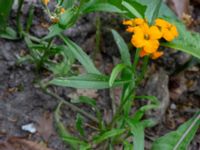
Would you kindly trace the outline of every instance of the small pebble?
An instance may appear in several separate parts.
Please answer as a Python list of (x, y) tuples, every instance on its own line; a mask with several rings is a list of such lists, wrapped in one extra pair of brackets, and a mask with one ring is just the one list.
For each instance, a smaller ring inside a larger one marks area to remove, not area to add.
[(24, 125), (20, 128), (23, 130), (31, 133), (35, 133), (36, 132), (36, 128), (34, 124), (32, 123)]
[(174, 110), (177, 108), (175, 104), (173, 102), (170, 106), (171, 109)]

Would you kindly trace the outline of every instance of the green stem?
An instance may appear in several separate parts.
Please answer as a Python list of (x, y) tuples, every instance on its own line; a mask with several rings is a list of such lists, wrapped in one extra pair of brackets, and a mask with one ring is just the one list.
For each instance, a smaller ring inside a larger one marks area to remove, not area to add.
[(52, 37), (52, 39), (50, 39), (46, 48), (43, 55), (42, 56), (39, 62), (38, 61), (37, 70), (39, 71), (44, 63), (45, 60), (49, 53), (49, 51), (53, 42), (54, 37), (53, 39)]
[[(109, 128), (113, 127), (114, 124), (119, 117), (119, 116), (121, 113), (123, 109), (123, 108), (127, 102), (131, 99), (133, 99), (135, 94), (134, 94), (131, 92), (130, 92), (128, 96), (124, 99), (116, 111), (116, 112), (111, 122), (108, 126)], [(135, 89), (131, 90), (132, 91), (135, 91), (133, 90)]]
[(17, 28), (20, 39), (22, 37), (22, 33), (23, 29), (20, 19), (22, 6), (23, 6), (24, 0), (19, 0), (19, 4), (17, 12), (16, 23), (17, 21)]
[(111, 103), (113, 115), (116, 113), (116, 109), (115, 100), (115, 96), (112, 90), (112, 89), (109, 90), (111, 101)]
[(95, 58), (97, 53), (101, 52), (100, 51), (100, 44), (101, 30), (101, 22), (99, 14), (96, 19), (96, 28), (95, 43), (95, 49), (93, 57)]
[(23, 36), (26, 37), (35, 42), (47, 45), (48, 43), (44, 41), (43, 41), (40, 39), (27, 33), (23, 31), (22, 32)]
[(137, 48), (136, 51), (134, 58), (133, 66), (133, 70), (135, 74), (136, 73), (137, 65), (139, 60), (139, 56), (141, 49)]
[(90, 119), (95, 122), (98, 123), (98, 119), (92, 115), (81, 109), (67, 101), (62, 98), (56, 94), (52, 92), (45, 88), (41, 88), (45, 91), (44, 92), (53, 97), (57, 99), (62, 102), (73, 110), (78, 112)]
[(137, 84), (138, 86), (143, 79), (147, 70), (149, 60), (149, 56), (145, 56), (144, 59), (142, 67), (141, 73), (138, 78), (136, 82), (136, 86)]

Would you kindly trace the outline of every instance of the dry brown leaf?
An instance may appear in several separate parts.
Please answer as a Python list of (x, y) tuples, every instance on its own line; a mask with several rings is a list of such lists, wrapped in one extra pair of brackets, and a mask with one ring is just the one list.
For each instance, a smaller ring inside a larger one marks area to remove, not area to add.
[(48, 141), (49, 137), (53, 135), (55, 135), (55, 131), (53, 125), (53, 115), (48, 112), (45, 112), (44, 115), (38, 118), (36, 118), (36, 120), (38, 124), (38, 125), (37, 129), (39, 133), (43, 138), (45, 141)]
[(16, 137), (12, 137), (10, 138), (6, 141), (2, 143), (0, 143), (0, 150), (53, 150), (49, 148), (48, 148), (45, 146), (36, 142), (31, 141), (24, 139)]

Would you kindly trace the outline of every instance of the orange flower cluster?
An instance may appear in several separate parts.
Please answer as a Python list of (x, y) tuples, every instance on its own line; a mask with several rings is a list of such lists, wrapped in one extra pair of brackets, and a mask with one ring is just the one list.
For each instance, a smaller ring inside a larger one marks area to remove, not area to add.
[(42, 0), (43, 4), (47, 6), (49, 2), (49, 0)]
[(178, 34), (176, 27), (168, 22), (162, 19), (157, 19), (155, 20), (155, 24), (151, 26), (149, 26), (146, 20), (139, 18), (137, 18), (135, 19), (123, 21), (123, 24), (128, 26), (127, 31), (133, 33), (132, 40), (131, 38), (131, 43), (137, 48), (141, 48), (140, 55), (140, 57), (143, 57), (147, 55), (150, 55), (152, 59), (156, 59), (163, 55), (163, 52), (159, 51), (157, 51), (159, 46), (159, 39), (163, 38), (167, 41), (172, 41), (176, 36), (177, 38)]

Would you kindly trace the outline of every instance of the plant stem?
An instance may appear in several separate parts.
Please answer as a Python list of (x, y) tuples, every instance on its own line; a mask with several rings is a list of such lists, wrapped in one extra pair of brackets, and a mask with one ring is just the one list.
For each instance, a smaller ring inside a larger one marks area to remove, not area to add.
[(136, 51), (134, 58), (133, 67), (134, 74), (136, 74), (137, 65), (139, 60), (139, 54), (141, 50), (142, 49), (137, 48)]
[(101, 38), (100, 40), (101, 36), (101, 22), (99, 14), (96, 19), (96, 27), (95, 42), (95, 49), (93, 57), (95, 58), (97, 53), (101, 52), (100, 51), (100, 42)]
[[(124, 99), (116, 111), (116, 112), (111, 122), (108, 126), (111, 127), (113, 126), (115, 122), (118, 118), (120, 114), (123, 109), (124, 106), (127, 102), (128, 101), (131, 99), (133, 99), (135, 94), (134, 95), (131, 91), (130, 93), (126, 98), (127, 99)], [(131, 90), (132, 91), (135, 91), (133, 90), (135, 89)]]
[(45, 60), (45, 59), (47, 56), (49, 52), (49, 48), (50, 49), (54, 38), (51, 38), (49, 41), (47, 46), (44, 52), (44, 53), (41, 58), (37, 65), (37, 70), (39, 71), (41, 68)]
[(149, 60), (149, 56), (145, 56), (144, 59), (142, 67), (141, 73), (138, 78), (136, 82), (136, 86), (137, 84), (138, 86), (144, 77), (147, 70)]
[(23, 29), (20, 19), (22, 6), (23, 6), (24, 0), (19, 0), (19, 4), (17, 12), (16, 23), (17, 21), (17, 28), (20, 39), (22, 37), (22, 33)]
[(73, 110), (78, 112), (82, 114), (93, 121), (97, 123), (98, 123), (98, 119), (90, 114), (74, 105), (67, 101), (62, 98), (56, 94), (48, 90), (49, 89), (41, 88), (45, 91), (44, 92), (53, 97), (57, 99), (65, 104)]
[(111, 101), (112, 108), (113, 116), (116, 112), (115, 99), (114, 94), (112, 90), (112, 89), (109, 90)]

